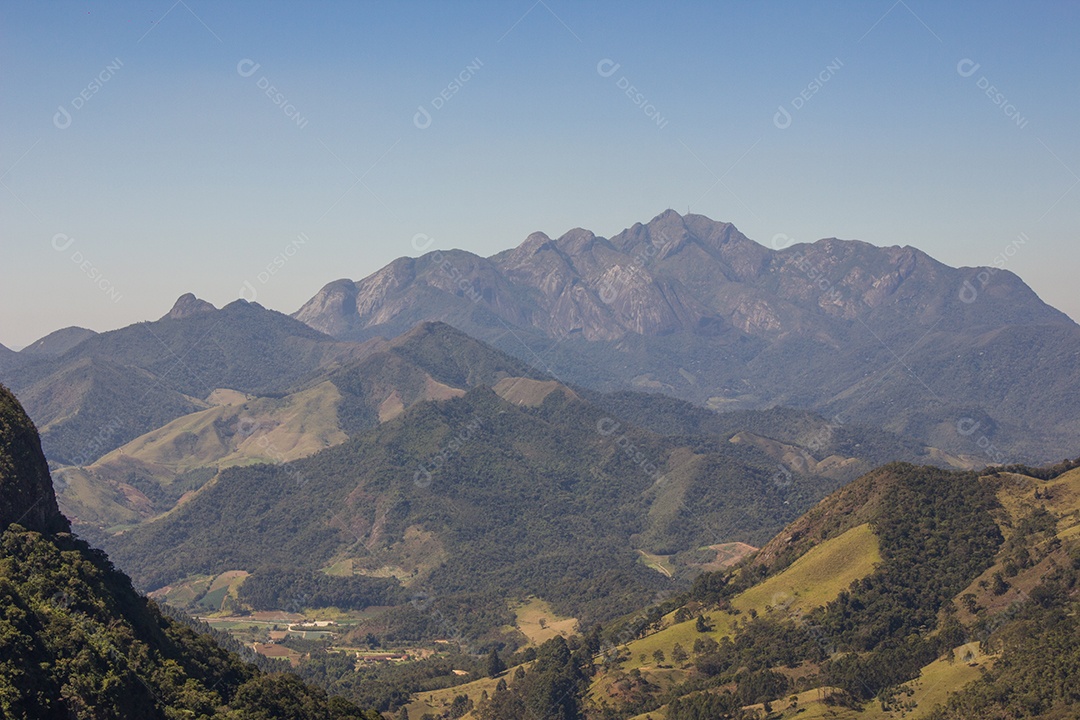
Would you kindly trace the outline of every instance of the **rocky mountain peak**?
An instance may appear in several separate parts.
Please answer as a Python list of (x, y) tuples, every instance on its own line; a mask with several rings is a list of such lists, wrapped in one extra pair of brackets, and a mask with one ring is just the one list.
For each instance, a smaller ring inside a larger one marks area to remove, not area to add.
[(556, 242), (556, 246), (563, 252), (571, 257), (586, 253), (592, 250), (593, 245), (597, 238), (595, 234), (583, 228), (575, 228), (561, 235)]
[(14, 395), (5, 387), (0, 384), (0, 531), (15, 523), (26, 528), (44, 533), (66, 532), (70, 530), (69, 521), (59, 512), (47, 463), (43, 454), (37, 430)]
[(538, 231), (530, 234), (523, 243), (522, 243), (512, 252), (524, 258), (533, 255), (552, 243), (552, 239), (547, 234)]
[(197, 298), (193, 293), (186, 293), (178, 298), (171, 310), (161, 319), (181, 319), (193, 316), (201, 313), (212, 312), (216, 310), (215, 306), (208, 302)]

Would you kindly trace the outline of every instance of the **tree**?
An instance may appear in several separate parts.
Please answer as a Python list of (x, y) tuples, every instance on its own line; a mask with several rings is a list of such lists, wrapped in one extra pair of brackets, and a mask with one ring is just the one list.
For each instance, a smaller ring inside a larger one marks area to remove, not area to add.
[(453, 720), (460, 718), (470, 711), (474, 705), (467, 695), (457, 695), (452, 702), (449, 712), (449, 717)]
[(521, 695), (528, 713), (539, 720), (576, 720), (580, 717), (579, 696), (584, 678), (564, 638), (557, 636), (540, 646), (536, 662), (521, 688)]
[(679, 642), (674, 644), (671, 655), (673, 661), (677, 663), (681, 663), (687, 660), (689, 656)]
[(658, 666), (665, 661), (665, 654), (662, 649), (658, 649), (653, 653), (653, 657)]
[(602, 629), (600, 624), (595, 624), (585, 638), (585, 645), (588, 649), (590, 653), (594, 655), (600, 652), (602, 648), (602, 638), (601, 631)]
[(704, 633), (708, 632), (712, 630), (712, 626), (709, 624), (704, 615), (699, 615), (696, 620), (695, 625), (696, 631), (700, 633)]
[(1010, 587), (1009, 583), (1005, 581), (1001, 571), (994, 573), (992, 581), (992, 587), (991, 589), (994, 595), (1000, 596), (1007, 592)]
[(506, 663), (499, 657), (497, 650), (493, 648), (490, 653), (487, 660), (487, 672), (488, 676), (494, 678), (498, 676), (506, 670)]

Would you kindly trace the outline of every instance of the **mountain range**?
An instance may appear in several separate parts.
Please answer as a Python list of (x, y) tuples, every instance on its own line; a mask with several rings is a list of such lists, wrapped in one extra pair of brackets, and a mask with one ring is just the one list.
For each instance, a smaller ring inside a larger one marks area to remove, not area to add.
[(1050, 460), (1075, 451), (1079, 398), (1068, 390), (1080, 371), (1080, 326), (1042, 301), (1020, 278), (1002, 267), (950, 268), (913, 247), (880, 247), (832, 238), (772, 250), (746, 237), (732, 225), (668, 210), (646, 224), (637, 224), (609, 239), (576, 228), (555, 239), (535, 232), (517, 247), (485, 258), (460, 250), (432, 251), (419, 258), (401, 258), (363, 280), (330, 282), (292, 316), (340, 340), (396, 336), (422, 320), (442, 320), (565, 381), (599, 389), (632, 388), (666, 393), (717, 409), (796, 406), (892, 430), (954, 453), (983, 457), (981, 461)]
[(443, 321), (518, 358), (536, 371), (577, 387), (662, 393), (719, 411), (787, 406), (812, 411), (839, 422), (879, 427), (964, 459), (969, 465), (1051, 461), (1075, 452), (1080, 400), (1070, 389), (1080, 370), (1080, 326), (1039, 299), (1024, 282), (1003, 267), (950, 268), (913, 247), (881, 247), (833, 238), (772, 249), (747, 238), (730, 224), (669, 211), (607, 239), (577, 228), (556, 239), (535, 232), (516, 248), (485, 258), (460, 250), (432, 251), (419, 258), (402, 258), (361, 281), (332, 281), (290, 317), (239, 300), (218, 310), (189, 293), (164, 317), (100, 335), (77, 327), (54, 332), (17, 353), (0, 350), (0, 378), (16, 391), (41, 429), (46, 454), (54, 463), (84, 465), (164, 423), (210, 406), (209, 394), (222, 388), (260, 396), (277, 395), (372, 350), (369, 342), (397, 337), (423, 321)]
[[(838, 429), (811, 413), (790, 410), (748, 411), (722, 416), (677, 399), (631, 392), (610, 395), (565, 385), (443, 323), (425, 323), (328, 375), (329, 379), (286, 396), (278, 409), (261, 400), (244, 400), (186, 416), (82, 468), (59, 470), (62, 504), (145, 589), (157, 589), (199, 575), (244, 572), (259, 577), (280, 568), (309, 573), (333, 568), (352, 577), (392, 577), (402, 593), (425, 588), (469, 610), (454, 621), (484, 634), (506, 624), (507, 597), (541, 597), (569, 615), (606, 619), (716, 560), (718, 542), (764, 542), (773, 532), (830, 491), (889, 457), (941, 460), (940, 454), (878, 430), (853, 425)], [(654, 557), (670, 568), (660, 573), (641, 560)]]
[[(56, 332), (17, 354), (18, 361), (3, 372), (3, 380), (16, 392), (41, 429), (43, 446), (50, 461), (66, 465), (86, 465), (112, 449), (176, 418), (209, 407), (206, 398), (218, 387), (264, 395), (281, 394), (317, 370), (363, 354), (363, 349), (355, 344), (337, 341), (283, 315), (239, 300), (219, 310), (189, 294), (180, 298), (172, 310), (158, 321), (140, 323), (112, 332), (88, 335), (71, 347), (66, 345), (79, 334), (73, 329), (56, 340)], [(37, 347), (53, 348), (52, 352), (34, 352)]]
[[(372, 717), (291, 677), (261, 674), (134, 589), (191, 612), (210, 613), (259, 637), (255, 615), (329, 617), (342, 623), (329, 640), (284, 639), (301, 677), (358, 705), (409, 718), (667, 720), (714, 718), (1074, 717), (1076, 597), (1080, 589), (1080, 472), (1075, 461), (1038, 466), (1076, 453), (1080, 328), (1003, 268), (949, 268), (918, 250), (831, 239), (774, 249), (755, 243), (727, 224), (670, 211), (607, 239), (577, 228), (554, 240), (540, 233), (488, 259), (453, 249), (398, 260), (365, 280), (335, 280), (291, 317), (242, 300), (218, 308), (187, 293), (160, 319), (105, 333), (66, 327), (16, 353), (0, 347), (0, 416), (0, 520), (4, 611), (0, 708), (14, 717), (61, 717), (77, 700), (118, 717), (125, 696), (148, 718), (180, 708), (199, 717)], [(400, 665), (364, 666), (356, 652), (384, 647), (418, 653)]]

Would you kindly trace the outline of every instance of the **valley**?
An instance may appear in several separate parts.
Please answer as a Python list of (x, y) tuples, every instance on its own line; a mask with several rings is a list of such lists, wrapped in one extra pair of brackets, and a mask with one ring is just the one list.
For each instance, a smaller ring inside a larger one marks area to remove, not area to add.
[(200, 0), (0, 2), (4, 69), (0, 167), (0, 720), (1080, 720), (1080, 172), (1079, 3), (876, 1), (838, 3), (475, 1), (247, 3)]
[[(1074, 442), (1061, 378), (1069, 378), (1077, 327), (1010, 278), (985, 310), (951, 307), (947, 288), (968, 276), (914, 250), (829, 240), (776, 252), (756, 245), (730, 225), (670, 211), (607, 240), (577, 229), (554, 240), (534, 233), (520, 247), (485, 259), (454, 251), (440, 255), (478, 290), (464, 307), (420, 260), (402, 259), (366, 281), (333, 283), (291, 317), (241, 300), (219, 309), (189, 293), (159, 320), (100, 334), (71, 327), (0, 358), (0, 372), (38, 421), (57, 505), (74, 532), (102, 550), (146, 597), (270, 672), (289, 671), (308, 684), (388, 717), (501, 720), (525, 716), (624, 720), (957, 717), (965, 708), (1012, 701), (994, 682), (1027, 682), (1017, 662), (1056, 638), (1075, 603), (1080, 526), (1080, 472), (1073, 463), (1038, 464)], [(917, 338), (920, 367), (949, 388), (893, 382), (862, 328), (891, 327), (880, 346)], [(1004, 389), (993, 384), (1013, 371), (1022, 339), (1037, 332), (1061, 354), (1061, 366), (1029, 343), (1024, 350), (1045, 368)], [(807, 262), (826, 267), (836, 293), (814, 305), (800, 274)], [(1073, 696), (1055, 689), (1039, 695), (1045, 708), (1069, 707)], [(917, 297), (939, 297), (931, 311), (900, 310)], [(649, 266), (615, 272), (644, 249)], [(974, 363), (957, 346), (983, 348)], [(640, 314), (663, 298), (664, 312)], [(978, 379), (954, 374), (977, 365)]]

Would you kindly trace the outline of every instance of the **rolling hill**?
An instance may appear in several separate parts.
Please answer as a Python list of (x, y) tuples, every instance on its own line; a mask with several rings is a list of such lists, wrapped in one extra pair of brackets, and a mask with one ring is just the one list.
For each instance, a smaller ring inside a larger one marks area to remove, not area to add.
[(216, 389), (226, 388), (245, 393), (279, 396), (320, 370), (327, 370), (364, 354), (363, 346), (335, 341), (284, 315), (239, 300), (219, 310), (191, 296), (183, 296), (171, 312), (158, 321), (141, 323), (114, 331), (89, 336), (63, 352), (32, 354), (4, 372), (2, 379), (22, 398), (32, 418), (41, 426), (43, 446), (50, 461), (59, 464), (86, 465), (119, 446), (178, 417), (209, 407), (205, 399)]
[(425, 324), (391, 341), (372, 341), (364, 347), (365, 357), (330, 368), (300, 383), (295, 391), (282, 396), (261, 397), (217, 388), (196, 409), (149, 431), (92, 462), (57, 469), (60, 508), (80, 527), (108, 528), (131, 525), (166, 513), (226, 467), (259, 463), (281, 463), (305, 457), (394, 418), (418, 402), (443, 400), (460, 396), (476, 385), (494, 386), (502, 379), (532, 373), (523, 363), (491, 349), (446, 325)]
[[(571, 715), (562, 714), (551, 697), (533, 713), (538, 718), (575, 717), (667, 720), (821, 718), (891, 720), (902, 718), (1070, 718), (1080, 706), (1080, 655), (1074, 642), (1080, 599), (1080, 470), (1075, 462), (1044, 468), (1017, 467), (979, 474), (895, 463), (879, 468), (824, 499), (736, 568), (699, 575), (692, 588), (611, 625), (568, 638), (560, 670), (570, 676)], [(482, 679), (414, 697), (407, 707), (411, 717), (429, 712), (438, 718), (452, 705), (469, 709), (459, 717), (507, 720), (535, 695), (540, 667), (527, 662), (508, 670), (498, 688), (494, 679)]]
[[(880, 456), (940, 462), (940, 454), (894, 435), (785, 408), (719, 414), (667, 396), (626, 392), (609, 395), (561, 384), (443, 323), (426, 323), (391, 341), (369, 341), (368, 355), (279, 400), (220, 392), (218, 406), (179, 418), (84, 467), (59, 470), (61, 506), (147, 590), (229, 571), (251, 573), (250, 586), (280, 571), (395, 578), (401, 592), (436, 592), (457, 606), (458, 620), (482, 635), (502, 632), (510, 600), (545, 600), (565, 617), (609, 619), (659, 589), (684, 587), (704, 567), (721, 566), (731, 543), (760, 544), (821, 497), (874, 466)], [(384, 618), (381, 631), (402, 637), (427, 638), (433, 630), (404, 604)], [(287, 603), (288, 588), (281, 587), (278, 602)]]
[[(284, 397), (258, 397), (220, 388), (207, 398), (208, 407), (182, 416), (131, 441), (87, 465), (56, 470), (61, 509), (80, 527), (119, 529), (156, 517), (188, 498), (223, 468), (260, 462), (281, 463), (305, 457), (393, 419), (417, 403), (459, 397), (475, 386), (489, 387), (509, 402), (531, 404), (558, 384), (510, 356), (498, 352), (442, 323), (425, 323), (391, 341), (373, 340), (366, 345), (367, 356), (315, 377)], [(800, 475), (812, 475), (845, 482), (892, 458), (965, 466), (968, 459), (948, 456), (887, 432), (827, 421), (809, 412), (780, 408), (719, 414), (667, 396), (627, 392), (608, 395), (576, 387), (573, 393), (613, 416), (662, 435), (728, 440), (726, 452), (736, 452), (735, 444), (752, 449), (756, 462), (769, 464), (785, 483)]]
[(95, 331), (84, 328), (72, 326), (55, 331), (35, 341), (21, 350), (22, 356), (43, 355), (61, 355), (85, 340), (96, 335)]
[(18, 354), (0, 343), (0, 372), (3, 372), (17, 362), (18, 358)]
[[(194, 574), (284, 565), (313, 571), (348, 560), (356, 574), (395, 575), (406, 586), (461, 598), (475, 594), (473, 605), (501, 606), (511, 596), (529, 594), (546, 599), (564, 614), (606, 616), (672, 582), (640, 562), (636, 547), (667, 556), (734, 536), (761, 542), (767, 534), (836, 484), (827, 478), (805, 477), (787, 487), (773, 482), (774, 468), (752, 452), (725, 454), (706, 446), (690, 448), (629, 426), (605, 435), (607, 416), (561, 385), (540, 386), (541, 381), (514, 379), (494, 390), (482, 385), (455, 399), (417, 404), (397, 417), (341, 445), (289, 464), (229, 468), (188, 502), (162, 519), (103, 540), (122, 566), (148, 589)], [(485, 633), (487, 618), (474, 616), (466, 619)]]

